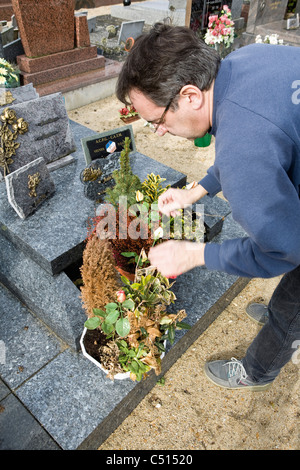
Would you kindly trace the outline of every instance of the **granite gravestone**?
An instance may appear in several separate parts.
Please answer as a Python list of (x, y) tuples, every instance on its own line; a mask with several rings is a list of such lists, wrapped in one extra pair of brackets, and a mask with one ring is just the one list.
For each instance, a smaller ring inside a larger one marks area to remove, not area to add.
[(45, 163), (44, 159), (40, 157), (6, 176), (5, 178), (8, 200), (11, 205), (20, 217), (24, 219), (34, 212), (42, 204), (55, 192), (55, 186)]
[(10, 106), (13, 102), (14, 105), (35, 99), (39, 98), (39, 95), (31, 83), (27, 85), (19, 87), (7, 89), (5, 88), (0, 88), (0, 114), (6, 106)]
[(49, 0), (45, 1), (35, 0), (12, 0), (12, 4), (19, 29), (25, 53), (27, 57), (38, 57), (63, 51), (74, 49), (74, 0)]
[[(28, 123), (28, 132), (18, 137), (19, 148), (16, 149), (16, 153), (13, 157), (13, 162), (9, 164), (8, 173), (13, 172), (30, 162), (36, 159), (37, 155), (44, 158), (46, 164), (54, 162), (71, 153), (75, 150), (75, 145), (62, 95), (59, 93), (58, 93), (16, 104), (12, 103), (8, 108), (14, 111), (18, 119), (23, 118), (24, 121)], [(4, 169), (0, 165), (0, 173), (4, 174)], [(72, 159), (67, 162), (72, 162)]]
[(142, 33), (145, 21), (146, 20), (138, 20), (140, 21), (136, 21), (122, 22), (119, 36), (118, 43), (125, 42), (129, 38), (137, 39)]
[(125, 137), (129, 137), (131, 142), (130, 145), (132, 151), (136, 150), (132, 126), (129, 125), (114, 129), (104, 133), (100, 133), (86, 138), (81, 139), (82, 147), (84, 152), (85, 158), (87, 165), (88, 165), (93, 161), (100, 158), (105, 159), (109, 155), (115, 152), (119, 152), (123, 149), (123, 145)]
[(255, 28), (260, 25), (263, 25), (278, 21), (283, 20), (287, 6), (288, 0), (270, 0), (262, 1), (258, 0), (254, 0), (250, 2), (250, 8), (248, 16), (246, 33), (255, 34)]

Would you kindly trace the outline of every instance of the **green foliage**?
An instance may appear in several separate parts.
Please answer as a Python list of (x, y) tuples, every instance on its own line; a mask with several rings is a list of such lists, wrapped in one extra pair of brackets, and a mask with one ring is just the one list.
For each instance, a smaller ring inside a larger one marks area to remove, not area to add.
[(150, 366), (149, 366), (141, 361), (141, 358), (145, 357), (148, 353), (144, 348), (144, 344), (140, 343), (138, 347), (130, 348), (124, 339), (120, 341), (116, 341), (121, 353), (119, 357), (119, 361), (124, 371), (127, 372), (129, 371), (135, 375), (137, 382), (141, 380), (144, 374), (146, 374), (150, 370)]
[(88, 329), (92, 330), (101, 327), (102, 331), (109, 337), (114, 336), (115, 332), (121, 337), (124, 337), (128, 335), (130, 331), (130, 324), (127, 318), (123, 316), (124, 312), (123, 308), (131, 310), (134, 308), (134, 303), (130, 298), (121, 303), (117, 302), (118, 303), (112, 302), (105, 306), (105, 312), (101, 309), (94, 308), (93, 312), (95, 316), (90, 318), (85, 322), (84, 326)]
[(130, 206), (136, 202), (136, 191), (141, 188), (141, 184), (140, 180), (137, 175), (133, 174), (131, 169), (129, 156), (130, 152), (130, 141), (129, 137), (125, 137), (124, 146), (121, 152), (120, 157), (120, 169), (113, 172), (113, 177), (115, 181), (115, 184), (113, 188), (108, 188), (106, 191), (107, 198), (110, 203), (117, 209), (119, 205), (119, 199), (122, 195), (127, 197), (127, 205)]
[(163, 183), (166, 179), (165, 178), (161, 178), (159, 175), (155, 175), (152, 173), (147, 175), (147, 179), (142, 183), (142, 189), (141, 189), (144, 196), (144, 201), (148, 203), (149, 204), (151, 204), (157, 201), (160, 195), (164, 192), (171, 186), (169, 184), (165, 189), (162, 185), (162, 181)]

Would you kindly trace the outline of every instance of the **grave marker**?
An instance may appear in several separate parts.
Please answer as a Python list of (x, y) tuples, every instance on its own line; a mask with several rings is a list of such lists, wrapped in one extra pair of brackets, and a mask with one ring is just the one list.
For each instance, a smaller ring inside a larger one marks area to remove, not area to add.
[(37, 210), (38, 207), (55, 192), (55, 187), (43, 157), (40, 157), (6, 176), (5, 178), (8, 200), (11, 205), (20, 217), (24, 219)]
[(125, 42), (131, 36), (134, 40), (138, 38), (142, 33), (145, 21), (146, 20), (139, 20), (141, 21), (136, 21), (122, 22), (119, 37), (118, 43)]
[(131, 141), (130, 146), (132, 151), (136, 150), (132, 126), (130, 125), (114, 129), (104, 133), (100, 133), (86, 138), (81, 139), (82, 147), (84, 152), (85, 158), (87, 165), (88, 165), (94, 160), (101, 158), (105, 158), (112, 153), (116, 152), (120, 152), (123, 148), (123, 144), (125, 137), (129, 137)]
[(15, 112), (17, 119), (21, 118), (28, 123), (28, 131), (18, 137), (19, 146), (12, 157), (13, 161), (9, 163), (8, 172), (5, 172), (3, 167), (0, 164), (0, 173), (3, 174), (13, 172), (30, 162), (36, 159), (37, 156), (43, 157), (46, 163), (50, 163), (56, 161), (69, 154), (75, 150), (75, 145), (62, 95), (59, 93), (54, 94), (16, 104), (13, 103), (9, 105), (9, 109)]

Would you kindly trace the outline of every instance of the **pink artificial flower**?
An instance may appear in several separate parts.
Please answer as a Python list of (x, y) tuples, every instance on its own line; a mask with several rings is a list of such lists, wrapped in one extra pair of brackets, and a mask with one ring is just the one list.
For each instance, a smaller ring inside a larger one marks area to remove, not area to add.
[(119, 290), (118, 292), (117, 290), (117, 301), (120, 303), (124, 302), (126, 299), (126, 295), (124, 291), (123, 290)]
[(224, 11), (227, 12), (231, 10), (229, 8), (228, 5), (224, 5), (223, 8)]

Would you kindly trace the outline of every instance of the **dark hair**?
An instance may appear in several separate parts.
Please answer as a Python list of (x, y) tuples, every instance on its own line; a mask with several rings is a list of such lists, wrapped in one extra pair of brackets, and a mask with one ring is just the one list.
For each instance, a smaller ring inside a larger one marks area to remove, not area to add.
[[(156, 23), (149, 32), (141, 35), (136, 41), (126, 59), (118, 79), (116, 94), (119, 100), (125, 104), (129, 104), (128, 97), (129, 92), (134, 88), (139, 90), (158, 106), (166, 106), (180, 91), (184, 85), (191, 84), (196, 86), (203, 91), (209, 89), (217, 74), (220, 64), (220, 57), (213, 48), (208, 46), (190, 29), (186, 27), (168, 25), (160, 23)], [(176, 106), (175, 99), (172, 104)]]

